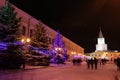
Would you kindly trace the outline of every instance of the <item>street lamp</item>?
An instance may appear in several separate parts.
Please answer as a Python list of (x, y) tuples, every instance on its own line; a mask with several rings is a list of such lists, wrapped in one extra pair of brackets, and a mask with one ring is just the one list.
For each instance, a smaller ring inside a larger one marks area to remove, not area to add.
[(24, 38), (20, 40), (22, 41), (21, 42), (25, 45), (24, 49), (25, 47), (25, 53), (28, 53), (29, 51), (29, 46), (31, 39), (29, 38)]
[(57, 51), (58, 54), (61, 54), (62, 50), (62, 48), (58, 47), (57, 48), (56, 46), (55, 51)]
[(62, 49), (58, 47), (59, 48), (55, 48), (56, 51), (61, 51)]
[(24, 43), (30, 43), (30, 38), (25, 38), (21, 39), (21, 42)]

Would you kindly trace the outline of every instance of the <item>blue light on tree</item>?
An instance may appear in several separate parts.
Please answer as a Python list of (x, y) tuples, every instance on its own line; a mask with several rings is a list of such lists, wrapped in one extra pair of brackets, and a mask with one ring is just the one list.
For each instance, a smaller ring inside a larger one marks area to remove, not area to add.
[(53, 44), (52, 49), (54, 53), (52, 60), (53, 62), (60, 63), (64, 63), (68, 58), (68, 56), (67, 51), (65, 47), (65, 43), (64, 43), (60, 34), (60, 33), (58, 29), (56, 37)]

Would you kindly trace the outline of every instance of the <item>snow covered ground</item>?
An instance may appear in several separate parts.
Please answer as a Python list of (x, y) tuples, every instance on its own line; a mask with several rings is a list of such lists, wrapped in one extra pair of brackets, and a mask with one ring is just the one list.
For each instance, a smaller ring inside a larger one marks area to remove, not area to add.
[(86, 63), (84, 62), (80, 65), (73, 65), (73, 64), (69, 62), (69, 63), (65, 64), (67, 65), (61, 64), (57, 65), (53, 64), (50, 65), (52, 66), (46, 67), (38, 67), (34, 68), (36, 67), (31, 67), (27, 66), (26, 69), (22, 70), (1, 70), (0, 73), (0, 80), (117, 80), (116, 77), (119, 78), (120, 74), (120, 71), (117, 71), (117, 67), (112, 63), (109, 63), (105, 65), (98, 65), (98, 69), (97, 70), (93, 69), (94, 70), (90, 69), (87, 69)]

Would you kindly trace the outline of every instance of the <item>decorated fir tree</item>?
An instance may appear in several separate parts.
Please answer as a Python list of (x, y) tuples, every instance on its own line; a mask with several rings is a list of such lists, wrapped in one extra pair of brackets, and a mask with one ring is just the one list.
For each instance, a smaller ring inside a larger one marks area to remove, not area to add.
[(0, 40), (0, 45), (1, 43), (5, 45), (4, 48), (5, 46), (5, 50), (1, 50), (0, 48), (1, 55), (0, 53), (0, 68), (8, 68), (6, 69), (10, 68), (8, 69), (20, 68), (20, 67), (24, 62), (25, 64), (25, 59), (23, 53), (22, 44), (20, 44), (20, 40), (17, 39), (21, 36), (20, 35), (19, 31), (20, 23), (19, 25), (20, 20), (21, 19), (16, 17), (17, 13), (15, 12), (14, 11), (13, 7), (12, 7), (8, 1), (7, 1), (4, 7), (1, 8), (0, 13), (0, 37), (1, 35)]
[(55, 52), (57, 48), (60, 48), (62, 53), (65, 53), (66, 52), (65, 43), (64, 43), (60, 34), (59, 30), (58, 29), (57, 34), (52, 47)]
[[(32, 56), (43, 56), (41, 57), (40, 57), (35, 61), (39, 63), (35, 65), (49, 66), (50, 62), (51, 61), (49, 61), (51, 57), (48, 52), (49, 48), (49, 43), (50, 45), (49, 39), (46, 28), (43, 26), (42, 25), (40, 21), (37, 26), (36, 24), (35, 32), (34, 30), (34, 36), (33, 36), (31, 41), (31, 45), (30, 48), (31, 46), (30, 51), (32, 54)], [(34, 64), (34, 62), (31, 63)]]
[(68, 58), (67, 50), (66, 49), (64, 41), (63, 41), (60, 33), (58, 29), (56, 37), (53, 44), (52, 49), (53, 50), (55, 54), (54, 53), (53, 60), (57, 63), (64, 63)]
[(2, 24), (3, 28), (2, 27), (3, 31), (2, 35), (4, 32), (4, 37), (1, 37), (1, 40), (9, 42), (8, 41), (10, 42), (15, 41), (19, 38), (17, 37), (20, 37), (19, 28), (20, 24), (19, 23), (21, 18), (18, 18), (16, 17), (17, 13), (15, 12), (13, 7), (12, 7), (8, 1), (7, 1), (4, 7), (1, 8), (0, 13), (0, 24)]
[(36, 27), (35, 32), (34, 30), (35, 34), (32, 39), (31, 45), (37, 47), (44, 49), (48, 49), (50, 41), (49, 43), (49, 39), (46, 28), (43, 26), (42, 26), (40, 22), (39, 23)]

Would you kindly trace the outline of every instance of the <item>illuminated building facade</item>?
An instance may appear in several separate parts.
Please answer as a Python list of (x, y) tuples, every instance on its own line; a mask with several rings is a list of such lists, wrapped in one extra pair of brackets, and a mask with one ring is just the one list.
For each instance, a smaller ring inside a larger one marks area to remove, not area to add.
[[(47, 29), (47, 33), (50, 38), (51, 44), (55, 38), (55, 37), (57, 33), (56, 31), (52, 29), (48, 26), (46, 25), (42, 22), (40, 22), (41, 21), (34, 18), (34, 17), (28, 14), (22, 10), (18, 8), (12, 4), (10, 5), (13, 7), (14, 7), (16, 13), (17, 11), (17, 16), (23, 18), (21, 20), (21, 24), (20, 29), (22, 32), (23, 38), (28, 38), (26, 37), (32, 38), (30, 37), (34, 36), (34, 30), (36, 26), (39, 22), (41, 23), (41, 26), (43, 26)], [(84, 48), (81, 47), (67, 38), (65, 36), (61, 35), (62, 36), (62, 40), (66, 43), (65, 44), (68, 54), (72, 56), (74, 54), (82, 54), (83, 56), (84, 52)], [(0, 3), (0, 8), (5, 5), (6, 1), (7, 0), (1, 0)], [(49, 45), (50, 50), (52, 47), (52, 43), (51, 45)]]

